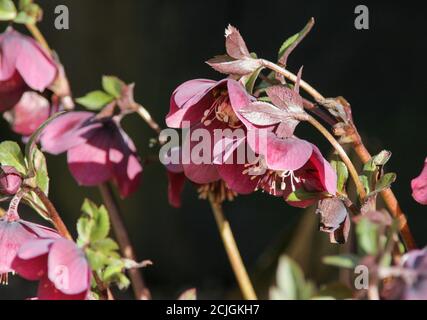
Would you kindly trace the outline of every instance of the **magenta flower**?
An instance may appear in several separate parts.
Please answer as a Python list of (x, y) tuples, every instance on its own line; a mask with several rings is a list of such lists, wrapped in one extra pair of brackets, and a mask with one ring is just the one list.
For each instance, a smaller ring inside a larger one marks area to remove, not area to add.
[(15, 195), (18, 191), (21, 186), (23, 180), (21, 175), (14, 167), (8, 166), (1, 166), (0, 169), (0, 194), (9, 195)]
[(39, 239), (26, 242), (19, 250), (13, 262), (12, 267), (19, 275), (28, 280), (33, 281), (40, 280), (37, 296), (39, 300), (80, 300), (87, 299), (91, 285), (91, 269), (83, 251), (77, 247), (75, 243), (69, 240), (61, 238), (62, 239)]
[(19, 101), (23, 93), (29, 88), (41, 92), (54, 82), (57, 72), (57, 67), (52, 59), (41, 47), (35, 40), (16, 31), (9, 27), (4, 33), (0, 35), (0, 112), (10, 109)]
[[(211, 141), (210, 160), (206, 163), (196, 163), (191, 159), (183, 159), (183, 167), (185, 175), (189, 180), (198, 184), (206, 184), (223, 179), (229, 188), (238, 193), (245, 194), (253, 192), (256, 185), (249, 176), (243, 174), (244, 168), (244, 163), (235, 165), (226, 163), (228, 158), (235, 158), (235, 153), (240, 145), (246, 144), (245, 134), (246, 129), (237, 113), (242, 107), (246, 105), (253, 99), (241, 84), (232, 79), (225, 79), (218, 82), (204, 79), (197, 79), (185, 82), (175, 90), (171, 98), (170, 111), (166, 118), (167, 126), (174, 128), (183, 128), (185, 120), (190, 123), (190, 134), (198, 129), (206, 129), (210, 133)], [(243, 134), (243, 137), (225, 137), (219, 141), (214, 140), (216, 129), (240, 129)], [(197, 143), (187, 138), (182, 145), (192, 151)], [(217, 145), (228, 145), (227, 153), (222, 147), (218, 153), (216, 149)], [(235, 179), (241, 179), (247, 182), (233, 186)], [(227, 179), (232, 176), (232, 179)]]
[(427, 205), (427, 158), (426, 158), (424, 163), (424, 167), (420, 175), (416, 178), (411, 181), (412, 192), (413, 191), (412, 195), (415, 200), (421, 204), (426, 205)]
[(41, 137), (41, 143), (44, 150), (55, 155), (66, 152), (68, 157), (68, 165), (72, 175), (80, 185), (89, 186), (95, 186), (110, 180), (115, 181), (122, 197), (127, 197), (138, 188), (142, 171), (141, 165), (133, 142), (120, 126), (119, 122), (114, 118), (108, 118), (98, 119), (92, 112), (69, 112), (51, 122), (44, 130)]
[(12, 263), (18, 251), (23, 244), (30, 240), (42, 238), (58, 238), (59, 236), (55, 230), (36, 224), (22, 220), (16, 215), (12, 214), (0, 219), (0, 278), (1, 282), (7, 282), (7, 274), (13, 271)]

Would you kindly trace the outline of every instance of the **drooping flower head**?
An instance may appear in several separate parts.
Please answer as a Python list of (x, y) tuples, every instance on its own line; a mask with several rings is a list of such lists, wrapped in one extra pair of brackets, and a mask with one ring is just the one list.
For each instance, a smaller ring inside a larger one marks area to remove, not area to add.
[(91, 282), (91, 269), (83, 251), (72, 241), (62, 238), (60, 239), (39, 239), (26, 242), (19, 250), (13, 262), (12, 267), (19, 275), (28, 280), (33, 281), (39, 281), (37, 297), (41, 300), (82, 300), (87, 299), (90, 290)]
[(98, 119), (94, 113), (88, 112), (70, 112), (52, 121), (44, 130), (41, 137), (42, 148), (47, 152), (56, 155), (67, 151), (68, 165), (72, 175), (80, 185), (89, 186), (95, 186), (107, 181), (112, 180), (117, 184), (122, 197), (126, 197), (133, 193), (138, 188), (142, 171), (141, 165), (133, 142), (120, 126), (118, 120), (110, 117)]
[[(183, 152), (182, 161), (183, 171), (188, 179), (197, 184), (204, 185), (209, 189), (216, 188), (225, 195), (231, 196), (235, 193), (247, 194), (254, 191), (255, 184), (250, 177), (243, 175), (244, 163), (229, 163), (228, 159), (234, 159), (239, 146), (246, 146), (246, 129), (237, 113), (251, 98), (241, 84), (232, 79), (225, 79), (218, 82), (204, 79), (198, 79), (185, 82), (175, 90), (171, 98), (170, 111), (166, 118), (167, 125), (172, 128), (184, 128), (185, 123), (189, 123), (190, 128), (182, 147)], [(205, 160), (196, 162), (193, 157), (200, 143), (192, 138), (192, 133), (197, 133), (201, 129), (208, 133), (208, 147), (200, 151), (197, 156)], [(245, 180), (247, 184), (234, 189), (231, 185), (236, 177)], [(234, 130), (242, 134), (236, 135), (217, 137), (216, 132), (223, 133), (227, 130)], [(231, 180), (227, 178), (233, 176)]]
[(57, 66), (53, 60), (35, 40), (16, 31), (9, 27), (4, 33), (0, 35), (0, 112), (10, 109), (20, 100), (23, 93), (29, 89), (42, 92), (54, 82), (57, 72)]
[(23, 244), (30, 240), (42, 238), (58, 238), (60, 237), (58, 233), (52, 229), (33, 223), (20, 219), (17, 209), (22, 196), (23, 195), (17, 194), (12, 200), (9, 208), (5, 216), (0, 219), (0, 281), (3, 283), (7, 283), (8, 273), (13, 271), (12, 263), (18, 251)]
[(417, 178), (413, 179), (411, 183), (412, 191), (413, 191), (412, 195), (415, 200), (421, 204), (426, 205), (427, 205), (427, 157), (425, 160), (423, 169), (421, 173)]

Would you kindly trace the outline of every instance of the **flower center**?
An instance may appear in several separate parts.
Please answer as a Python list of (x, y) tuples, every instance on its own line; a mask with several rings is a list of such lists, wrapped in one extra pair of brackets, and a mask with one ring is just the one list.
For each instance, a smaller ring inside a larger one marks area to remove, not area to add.
[(199, 198), (204, 200), (208, 199), (209, 195), (209, 194), (213, 194), (216, 202), (221, 203), (225, 201), (225, 200), (232, 201), (233, 201), (236, 196), (237, 198), (237, 193), (228, 188), (226, 184), (223, 180), (219, 180), (221, 181), (218, 181), (206, 184), (203, 185), (198, 188)]
[(239, 128), (243, 125), (235, 113), (231, 105), (229, 100), (228, 93), (224, 91), (221, 91), (213, 94), (218, 95), (213, 104), (204, 113), (204, 115), (201, 121), (205, 126), (209, 126), (214, 120), (217, 120), (228, 125), (229, 127), (234, 128)]
[(301, 183), (302, 179), (295, 175), (294, 171), (290, 170), (284, 171), (278, 171), (270, 170), (266, 169), (266, 163), (262, 159), (256, 163), (244, 165), (246, 168), (243, 172), (243, 174), (248, 174), (252, 175), (251, 179), (253, 180), (258, 178), (259, 180), (255, 189), (255, 191), (261, 189), (268, 192), (270, 194), (276, 196), (280, 193), (283, 193), (290, 185), (292, 192), (295, 192), (297, 184)]

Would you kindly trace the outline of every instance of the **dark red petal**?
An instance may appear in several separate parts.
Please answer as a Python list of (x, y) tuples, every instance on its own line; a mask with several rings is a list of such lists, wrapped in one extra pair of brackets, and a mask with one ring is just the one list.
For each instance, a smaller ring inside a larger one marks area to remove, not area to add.
[(177, 173), (169, 171), (167, 171), (168, 179), (168, 196), (169, 204), (174, 207), (176, 208), (180, 208), (181, 206), (181, 195), (185, 185), (186, 177), (184, 173)]

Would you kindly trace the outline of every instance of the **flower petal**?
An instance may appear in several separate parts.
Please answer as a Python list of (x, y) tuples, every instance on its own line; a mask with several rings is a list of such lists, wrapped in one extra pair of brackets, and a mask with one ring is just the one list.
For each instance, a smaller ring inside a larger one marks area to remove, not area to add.
[(212, 97), (208, 95), (209, 91), (218, 85), (218, 82), (206, 79), (194, 79), (186, 82), (180, 85), (173, 93), (170, 102), (170, 110), (166, 118), (166, 123), (168, 127), (175, 128), (181, 128), (183, 120), (192, 122), (196, 121), (200, 121), (207, 106), (211, 104)]
[(22, 96), (19, 102), (15, 106), (12, 111), (12, 130), (15, 132), (24, 136), (29, 136), (42, 124), (49, 118), (50, 112), (50, 104), (48, 100), (35, 92), (27, 91)]
[(59, 239), (54, 242), (50, 250), (48, 258), (48, 278), (54, 285), (56, 289), (68, 295), (74, 295), (87, 292), (90, 287), (90, 268), (88, 263), (82, 250), (78, 248), (74, 242), (64, 239)]
[(96, 114), (89, 112), (69, 112), (53, 120), (43, 131), (41, 137), (41, 144), (44, 151), (52, 154), (57, 155), (87, 141), (95, 131), (93, 130), (102, 126), (99, 122), (89, 123), (89, 120)]
[(185, 180), (186, 182), (186, 177), (184, 173), (176, 173), (171, 171), (167, 171), (168, 179), (168, 196), (169, 204), (174, 207), (176, 208), (180, 208), (181, 206), (181, 195), (184, 188)]
[(139, 186), (141, 176), (143, 169), (139, 159), (136, 153), (136, 149), (133, 142), (130, 138), (121, 128), (114, 129), (113, 139), (111, 143), (108, 156), (110, 164), (112, 168), (115, 182), (117, 183), (120, 193), (123, 198), (128, 196), (137, 190)]
[(84, 291), (78, 294), (70, 295), (64, 293), (56, 288), (54, 284), (47, 277), (43, 277), (39, 284), (38, 291), (37, 295), (39, 300), (86, 300), (88, 295), (88, 291)]
[(425, 205), (427, 205), (427, 157), (425, 160), (423, 169), (420, 175), (416, 178), (411, 181), (412, 193), (413, 198), (419, 203)]
[(111, 164), (108, 158), (109, 149), (111, 144), (112, 138), (111, 132), (106, 128), (96, 129), (95, 131), (87, 142), (77, 146), (68, 150), (68, 165), (71, 173), (78, 183), (85, 186), (95, 186), (107, 181), (111, 178), (113, 174)]
[(221, 177), (226, 183), (229, 188), (234, 191), (240, 194), (250, 194), (255, 191), (259, 180), (256, 176), (254, 176), (247, 174), (243, 174), (244, 170), (246, 169), (244, 164), (224, 164), (216, 166)]

